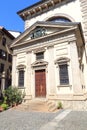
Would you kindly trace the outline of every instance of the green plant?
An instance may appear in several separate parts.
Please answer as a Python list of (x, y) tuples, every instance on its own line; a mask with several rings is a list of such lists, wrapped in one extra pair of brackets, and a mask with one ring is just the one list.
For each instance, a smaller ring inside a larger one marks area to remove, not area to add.
[(24, 93), (23, 95), (22, 90), (21, 92), (18, 88), (10, 86), (11, 87), (7, 88), (4, 92), (5, 102), (6, 103), (12, 106), (13, 104), (17, 104), (21, 103), (24, 97)]
[(7, 110), (9, 106), (7, 106), (9, 105), (4, 103), (0, 106), (5, 110)]
[(6, 105), (7, 97), (5, 95), (3, 98), (3, 103), (5, 103)]
[(58, 109), (62, 109), (63, 107), (62, 103), (60, 102), (58, 102), (57, 107)]

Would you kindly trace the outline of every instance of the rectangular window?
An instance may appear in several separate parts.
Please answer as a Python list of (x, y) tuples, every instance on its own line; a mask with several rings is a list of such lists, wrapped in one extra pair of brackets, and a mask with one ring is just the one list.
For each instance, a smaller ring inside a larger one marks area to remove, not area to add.
[(3, 51), (5, 50), (0, 49), (0, 58), (4, 60), (8, 59), (7, 58), (7, 52)]
[(0, 72), (2, 73), (4, 70), (4, 64), (2, 62), (0, 65)]
[(2, 50), (2, 59), (6, 60), (7, 58), (7, 53), (6, 52)]
[(6, 38), (4, 36), (2, 39), (2, 45), (5, 46), (6, 44)]
[(12, 70), (12, 66), (10, 64), (9, 69), (10, 73)]
[(38, 52), (40, 53), (36, 53), (36, 60), (44, 59), (44, 52)]
[(22, 86), (23, 88), (24, 84), (24, 70), (19, 70), (19, 77), (18, 84), (20, 88)]
[(12, 55), (10, 54), (8, 54), (8, 61), (11, 62), (12, 62)]
[(68, 68), (67, 64), (62, 64), (64, 65), (59, 65), (59, 69), (60, 81), (60, 85), (65, 85), (69, 84), (68, 69)]

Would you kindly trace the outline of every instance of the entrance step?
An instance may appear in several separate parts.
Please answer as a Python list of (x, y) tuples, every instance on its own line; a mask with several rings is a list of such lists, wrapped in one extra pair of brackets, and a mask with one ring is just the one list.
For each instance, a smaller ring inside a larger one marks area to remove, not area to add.
[(47, 101), (48, 109), (49, 107), (48, 111), (52, 112), (57, 110), (57, 106), (56, 106), (55, 102), (51, 101)]
[(28, 111), (32, 111), (45, 112), (53, 112), (57, 111), (57, 108), (54, 102), (45, 100), (46, 99), (33, 99), (35, 100), (31, 100), (26, 103), (24, 103), (15, 107), (14, 109), (23, 110), (24, 112), (24, 110)]

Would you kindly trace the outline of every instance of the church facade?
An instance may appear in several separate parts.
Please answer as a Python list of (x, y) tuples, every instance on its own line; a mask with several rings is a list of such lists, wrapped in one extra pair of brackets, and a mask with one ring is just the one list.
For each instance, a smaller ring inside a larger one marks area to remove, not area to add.
[(25, 99), (27, 100), (31, 100), (37, 98), (44, 98), (48, 100), (62, 101), (64, 107), (67, 108), (79, 108), (86, 109), (87, 105), (86, 106), (87, 92), (87, 84), (86, 80), (87, 74), (87, 48), (86, 50), (87, 42), (87, 34), (86, 36), (87, 30), (87, 23), (86, 25), (87, 17), (87, 13), (86, 9), (87, 5), (87, 1), (83, 0), (83, 2), (79, 0), (41, 0), (35, 4), (24, 9), (18, 12), (18, 15), (24, 20), (25, 24), (25, 30), (19, 37), (14, 40), (12, 45), (11, 46), (13, 50), (13, 56), (12, 79), (12, 86), (15, 86), (22, 90), (22, 91), (26, 93)]

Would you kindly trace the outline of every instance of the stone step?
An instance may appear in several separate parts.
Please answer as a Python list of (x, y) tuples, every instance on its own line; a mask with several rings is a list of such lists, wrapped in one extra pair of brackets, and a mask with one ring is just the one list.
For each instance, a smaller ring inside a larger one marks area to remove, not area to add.
[(57, 106), (56, 106), (55, 102), (51, 101), (48, 101), (47, 104), (49, 108), (48, 111), (53, 112), (57, 110)]
[(42, 100), (38, 100), (34, 99), (36, 100), (30, 100), (29, 102), (21, 104), (14, 108), (15, 109), (21, 110), (32, 111), (36, 111), (49, 112), (55, 112), (57, 109), (55, 103), (51, 101)]

